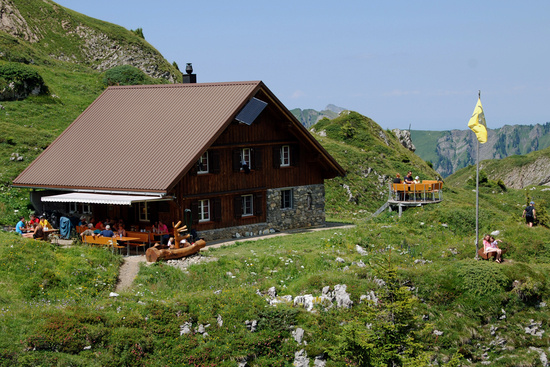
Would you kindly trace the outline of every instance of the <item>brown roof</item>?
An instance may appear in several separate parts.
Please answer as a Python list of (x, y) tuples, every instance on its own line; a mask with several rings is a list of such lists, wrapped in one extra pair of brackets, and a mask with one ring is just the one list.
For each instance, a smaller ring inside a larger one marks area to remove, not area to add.
[[(246, 103), (261, 87), (274, 97), (260, 81), (242, 82), (110, 87), (109, 87), (34, 161), (13, 181), (14, 185), (18, 186), (80, 190), (99, 190), (122, 192), (166, 193), (218, 137)], [(340, 166), (321, 148), (325, 156), (343, 172)], [(320, 146), (315, 140), (314, 145)]]

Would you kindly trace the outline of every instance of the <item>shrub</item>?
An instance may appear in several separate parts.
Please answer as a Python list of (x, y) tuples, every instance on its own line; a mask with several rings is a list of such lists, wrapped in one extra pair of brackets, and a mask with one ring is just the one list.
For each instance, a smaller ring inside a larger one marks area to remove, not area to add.
[(148, 80), (147, 76), (144, 72), (137, 68), (133, 66), (129, 65), (123, 65), (114, 67), (106, 71), (103, 81), (105, 85), (111, 86), (116, 85), (140, 85), (147, 84)]
[(499, 292), (510, 286), (510, 281), (497, 265), (488, 262), (471, 260), (467, 260), (457, 264), (457, 272), (456, 274), (461, 280), (462, 287), (464, 291), (477, 296), (481, 296)]
[(0, 65), (0, 100), (13, 100), (24, 99), (30, 94), (41, 94), (48, 93), (48, 89), (43, 80), (40, 74), (31, 67), (23, 64), (15, 63), (9, 63)]

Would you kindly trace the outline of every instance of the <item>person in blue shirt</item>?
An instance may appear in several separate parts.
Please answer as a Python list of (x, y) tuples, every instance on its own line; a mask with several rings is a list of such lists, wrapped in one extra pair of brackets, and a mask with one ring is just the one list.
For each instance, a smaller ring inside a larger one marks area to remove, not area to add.
[(24, 217), (21, 216), (19, 221), (16, 225), (15, 229), (16, 231), (19, 235), (23, 235), (23, 232), (25, 229)]
[(106, 237), (112, 237), (114, 236), (114, 232), (110, 229), (110, 225), (106, 225), (104, 230), (102, 231), (101, 232), (101, 236)]

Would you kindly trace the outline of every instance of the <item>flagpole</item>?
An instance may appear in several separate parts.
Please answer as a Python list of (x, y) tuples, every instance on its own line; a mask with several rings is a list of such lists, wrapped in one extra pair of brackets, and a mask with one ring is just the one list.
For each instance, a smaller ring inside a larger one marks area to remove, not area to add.
[(478, 259), (479, 241), (479, 140), (478, 142), (476, 138), (477, 143), (476, 154), (476, 158), (477, 162), (476, 167), (476, 241), (475, 239), (476, 249), (475, 258)]
[[(476, 239), (475, 241), (476, 245), (476, 249), (475, 258), (478, 259), (479, 241), (479, 141), (480, 140), (476, 139), (477, 143), (476, 148), (476, 199)], [(480, 101), (480, 89), (478, 92), (478, 98)]]

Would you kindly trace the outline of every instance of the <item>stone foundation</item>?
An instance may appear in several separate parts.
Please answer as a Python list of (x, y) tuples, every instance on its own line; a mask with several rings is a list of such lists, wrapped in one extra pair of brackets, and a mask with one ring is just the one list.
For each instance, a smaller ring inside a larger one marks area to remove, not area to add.
[[(270, 234), (283, 230), (321, 226), (325, 224), (325, 213), (324, 209), (325, 199), (325, 192), (323, 184), (287, 188), (269, 189), (266, 194), (267, 210), (266, 222), (211, 230), (200, 231), (198, 235), (208, 241), (227, 238), (239, 238)], [(293, 203), (292, 208), (281, 209), (281, 191), (292, 189)]]

